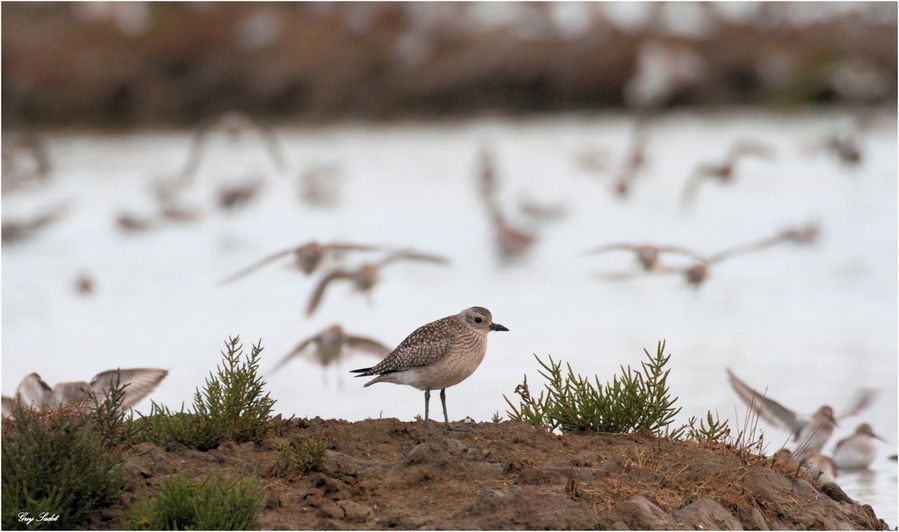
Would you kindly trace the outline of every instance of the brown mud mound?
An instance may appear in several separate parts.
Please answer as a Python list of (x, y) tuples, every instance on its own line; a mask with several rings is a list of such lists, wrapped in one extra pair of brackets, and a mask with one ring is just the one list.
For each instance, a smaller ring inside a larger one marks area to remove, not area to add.
[[(820, 485), (798, 469), (786, 452), (773, 459), (747, 457), (721, 445), (667, 440), (648, 436), (615, 434), (569, 434), (559, 437), (517, 422), (457, 424), (460, 430), (446, 432), (439, 423), (427, 434), (420, 423), (405, 423), (392, 419), (355, 422), (316, 419), (279, 421), (279, 432), (261, 445), (227, 443), (207, 453), (183, 448), (168, 450), (144, 443), (127, 450), (126, 469), (136, 480), (120, 506), (107, 511), (98, 526), (122, 526), (128, 509), (141, 491), (154, 490), (168, 473), (178, 471), (195, 480), (214, 472), (220, 475), (256, 474), (266, 492), (259, 526), (268, 529), (590, 529), (888, 529), (869, 507), (849, 500), (836, 485)], [(332, 442), (320, 471), (279, 477), (275, 473), (279, 446), (293, 439), (325, 437)]]

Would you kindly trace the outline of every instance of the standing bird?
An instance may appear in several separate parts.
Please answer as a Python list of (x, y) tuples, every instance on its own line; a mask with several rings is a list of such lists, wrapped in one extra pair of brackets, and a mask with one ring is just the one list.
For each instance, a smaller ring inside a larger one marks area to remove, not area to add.
[(816, 479), (821, 483), (833, 483), (836, 481), (837, 469), (835, 462), (832, 458), (807, 448), (804, 459), (804, 464), (811, 476)]
[(449, 260), (440, 256), (407, 251), (398, 251), (376, 262), (367, 263), (354, 270), (337, 269), (329, 272), (322, 277), (313, 292), (308, 302), (305, 313), (307, 317), (312, 315), (318, 307), (329, 284), (336, 280), (348, 280), (353, 284), (356, 290), (368, 293), (381, 279), (380, 272), (383, 267), (400, 260), (406, 260), (431, 263), (441, 265), (449, 264)]
[(340, 325), (333, 325), (315, 335), (300, 342), (286, 355), (282, 358), (272, 370), (272, 374), (278, 371), (292, 359), (313, 344), (315, 345), (314, 357), (322, 367), (326, 367), (333, 363), (337, 362), (347, 349), (359, 350), (382, 356), (386, 355), (392, 350), (376, 340), (364, 337), (347, 334)]
[(868, 423), (861, 423), (852, 435), (839, 441), (833, 451), (833, 460), (838, 469), (865, 469), (873, 462), (876, 456), (876, 448), (873, 440), (877, 439), (881, 441), (885, 441), (882, 437), (874, 433), (871, 427)]
[(431, 390), (440, 389), (440, 396), (447, 430), (451, 429), (447, 415), (445, 389), (463, 381), (475, 371), (485, 356), (487, 347), (487, 334), (491, 331), (509, 331), (506, 327), (493, 322), (490, 311), (482, 307), (471, 307), (457, 314), (434, 321), (415, 330), (378, 364), (372, 367), (353, 370), (357, 377), (372, 376), (376, 377), (365, 383), (365, 387), (380, 382), (410, 385), (425, 392), (425, 405), (424, 428), (429, 431), (429, 403)]
[(219, 284), (226, 284), (237, 280), (270, 263), (283, 257), (293, 254), (296, 266), (305, 274), (309, 275), (316, 271), (324, 259), (329, 255), (352, 251), (378, 251), (376, 247), (366, 245), (334, 242), (322, 244), (316, 241), (310, 241), (303, 244), (282, 250), (267, 256), (222, 280)]
[(765, 145), (745, 141), (734, 144), (728, 152), (723, 162), (717, 163), (702, 163), (697, 166), (686, 186), (682, 198), (682, 206), (689, 206), (694, 201), (700, 185), (707, 179), (714, 179), (723, 184), (733, 181), (736, 165), (740, 158), (747, 156), (754, 156), (767, 159), (772, 157), (773, 151)]
[(829, 439), (834, 429), (837, 425), (837, 420), (855, 415), (870, 404), (874, 396), (874, 392), (870, 390), (862, 390), (858, 395), (852, 407), (843, 415), (835, 418), (833, 409), (828, 405), (821, 406), (813, 415), (801, 415), (768, 398), (754, 390), (738, 378), (728, 369), (729, 382), (739, 397), (760, 417), (773, 425), (782, 427), (790, 430), (797, 445), (795, 453), (799, 458), (803, 458), (808, 449), (819, 453)]
[(114, 387), (124, 385), (124, 397), (121, 408), (126, 409), (135, 405), (152, 391), (168, 374), (167, 370), (147, 368), (109, 370), (96, 374), (90, 382), (80, 381), (58, 383), (52, 389), (36, 372), (26, 376), (17, 387), (15, 397), (3, 397), (3, 417), (11, 417), (16, 402), (34, 410), (53, 409), (79, 404), (85, 407), (90, 406), (89, 400), (104, 398)]

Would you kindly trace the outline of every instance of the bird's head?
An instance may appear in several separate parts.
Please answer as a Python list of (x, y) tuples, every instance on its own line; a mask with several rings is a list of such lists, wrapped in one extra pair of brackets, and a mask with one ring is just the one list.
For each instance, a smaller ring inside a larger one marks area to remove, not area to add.
[(491, 331), (509, 331), (505, 326), (493, 322), (490, 311), (482, 307), (471, 307), (461, 312), (459, 316), (468, 326), (485, 333)]
[(826, 405), (821, 407), (820, 407), (817, 413), (819, 415), (831, 423), (835, 426), (838, 426), (834, 414), (832, 407)]
[(857, 428), (855, 432), (857, 434), (865, 435), (882, 441), (886, 441), (882, 437), (874, 433), (872, 427), (867, 423), (861, 423)]

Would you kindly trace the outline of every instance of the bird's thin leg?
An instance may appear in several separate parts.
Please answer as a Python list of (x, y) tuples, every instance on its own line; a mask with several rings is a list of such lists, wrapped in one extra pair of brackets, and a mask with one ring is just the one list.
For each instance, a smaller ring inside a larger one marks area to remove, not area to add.
[(425, 408), (424, 427), (426, 431), (429, 431), (429, 409), (430, 389), (425, 389)]
[(449, 429), (450, 425), (448, 418), (447, 410), (446, 405), (446, 398), (445, 389), (441, 389), (440, 397), (442, 404), (445, 423), (446, 428)]

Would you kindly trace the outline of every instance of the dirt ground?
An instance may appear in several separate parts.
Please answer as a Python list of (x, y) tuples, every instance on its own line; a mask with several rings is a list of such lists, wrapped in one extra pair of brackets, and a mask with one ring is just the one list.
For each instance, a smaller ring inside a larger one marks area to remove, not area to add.
[[(426, 433), (421, 423), (406, 423), (393, 419), (370, 420), (353, 423), (339, 420), (297, 419), (278, 421), (279, 432), (259, 445), (227, 442), (214, 451), (202, 452), (185, 448), (167, 450), (145, 443), (127, 450), (125, 468), (134, 480), (121, 505), (104, 511), (90, 528), (122, 528), (129, 507), (144, 490), (152, 492), (168, 474), (176, 471), (198, 480), (213, 472), (225, 476), (254, 473), (266, 490), (259, 526), (265, 529), (838, 529), (888, 529), (869, 507), (853, 502), (833, 484), (818, 485), (783, 452), (773, 459), (749, 458), (721, 445), (674, 441), (638, 435), (589, 433), (557, 436), (517, 422), (457, 424), (458, 429), (447, 433), (439, 423)], [(274, 472), (279, 446), (294, 438), (325, 437), (332, 442), (321, 471), (278, 477)]]

